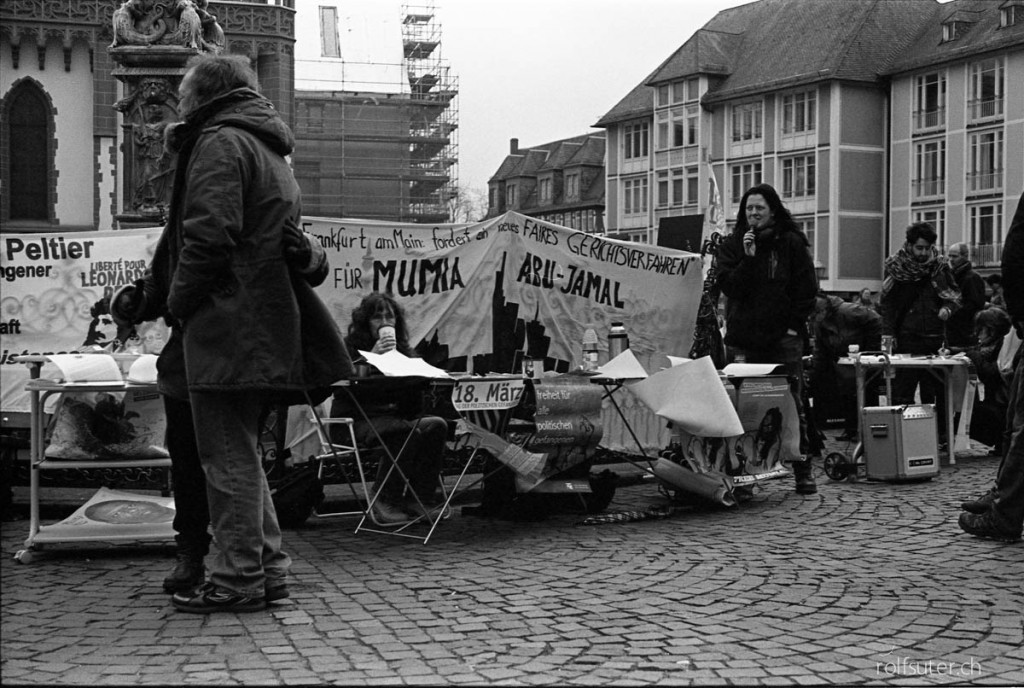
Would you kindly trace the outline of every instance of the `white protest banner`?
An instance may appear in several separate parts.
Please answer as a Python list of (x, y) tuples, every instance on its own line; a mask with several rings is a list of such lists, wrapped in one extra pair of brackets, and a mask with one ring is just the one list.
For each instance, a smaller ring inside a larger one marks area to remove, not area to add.
[(660, 352), (684, 355), (689, 350), (701, 290), (700, 255), (657, 246), (635, 244), (587, 234), (511, 212), (473, 225), (414, 225), (352, 220), (307, 219), (302, 228), (318, 238), (327, 250), (333, 273), (318, 290), (344, 331), (359, 300), (370, 291), (392, 291), (407, 314), (411, 346), (431, 364), (454, 371), (515, 373), (524, 355), (545, 360), (545, 369), (564, 373), (580, 363), (580, 346), (585, 328), (592, 327), (603, 336), (614, 319), (627, 323), (632, 351), (642, 360)]
[[(27, 367), (11, 360), (14, 355), (67, 353), (88, 345), (107, 345), (116, 337), (116, 328), (109, 315), (106, 302), (116, 289), (141, 277), (149, 263), (161, 229), (148, 228), (134, 230), (0, 235), (0, 275), (3, 279), (3, 294), (0, 305), (0, 406), (4, 412), (28, 412), (30, 396), (23, 389), (28, 377)], [(166, 326), (159, 322), (138, 327), (140, 337), (149, 336), (155, 354), (166, 338)]]

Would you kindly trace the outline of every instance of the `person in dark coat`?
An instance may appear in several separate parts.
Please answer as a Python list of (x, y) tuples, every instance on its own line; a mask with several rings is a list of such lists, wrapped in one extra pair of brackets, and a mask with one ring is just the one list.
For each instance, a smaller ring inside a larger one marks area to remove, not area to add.
[[(960, 515), (958, 524), (962, 530), (975, 536), (1009, 542), (1020, 541), (1024, 527), (1024, 343), (1015, 354), (1013, 379), (1010, 385), (1007, 413), (1002, 445), (1005, 453), (997, 471), (995, 486), (981, 498), (961, 505), (968, 512)], [(1024, 195), (1022, 193), (1004, 241), (1001, 264), (1006, 310), (1018, 335), (1024, 335)]]
[(794, 462), (797, 493), (812, 494), (817, 491), (811, 470), (809, 437), (803, 395), (803, 353), (807, 334), (806, 321), (813, 309), (818, 283), (806, 236), (798, 228), (773, 187), (761, 183), (747, 190), (742, 197), (733, 233), (723, 239), (719, 249), (717, 284), (727, 298), (725, 342), (732, 357), (741, 356), (749, 363), (779, 363), (785, 366), (799, 416), (801, 460)]
[[(920, 222), (909, 226), (906, 231), (906, 241), (899, 251), (886, 259), (881, 300), (882, 334), (894, 337), (893, 352), (913, 356), (937, 355), (944, 346), (948, 348), (946, 322), (960, 306), (960, 294), (948, 261), (935, 250), (937, 235), (931, 224)], [(935, 403), (941, 442), (952, 440), (945, 437), (945, 397), (943, 385), (926, 370), (904, 370), (897, 372), (892, 382), (893, 404), (914, 404), (916, 390), (920, 384), (920, 399), (923, 404)]]
[(179, 89), (182, 123), (168, 127), (168, 143), (178, 156), (167, 224), (152, 260), (154, 293), (163, 301), (181, 339), (180, 358), (170, 355), (159, 358), (158, 376), (184, 379), (193, 417), (196, 443), (206, 480), (208, 507), (216, 549), (207, 583), (171, 598), (176, 610), (196, 613), (257, 611), (266, 607), (267, 591), (284, 583), (291, 560), (281, 548), (281, 534), (257, 445), (258, 421), (266, 404), (320, 402), (329, 395), (330, 384), (353, 370), (337, 326), (307, 280), (294, 272), (285, 258), (287, 225), (298, 225), (301, 215), (300, 191), (285, 156), (293, 152), (294, 136), (270, 103), (258, 93), (255, 74), (245, 56), (200, 54), (190, 59)]
[[(847, 354), (850, 345), (857, 345), (861, 351), (879, 351), (881, 346), (881, 316), (872, 308), (853, 302), (844, 302), (840, 297), (827, 295), (822, 292), (818, 295), (812, 320), (814, 347), (812, 358), (811, 386), (819, 427), (823, 426), (824, 419), (820, 414), (827, 408), (826, 400), (836, 399), (843, 409), (844, 425), (844, 435), (840, 440), (852, 440), (857, 436), (858, 415), (855, 374), (851, 367), (838, 365), (838, 360)], [(866, 406), (876, 406), (878, 399), (877, 387), (872, 386), (864, 392)]]
[[(370, 510), (370, 518), (380, 525), (408, 523), (412, 518), (428, 515), (434, 503), (450, 427), (444, 418), (423, 412), (423, 388), (418, 381), (406, 389), (396, 389), (393, 383), (386, 392), (378, 392), (371, 386), (352, 388), (361, 409), (356, 407), (346, 391), (336, 392), (331, 410), (332, 417), (352, 417), (356, 440), (360, 446), (371, 446), (381, 438), (409, 481), (409, 492), (397, 471), (386, 459), (379, 462), (376, 480), (377, 495)], [(382, 354), (395, 350), (406, 356), (412, 356), (404, 312), (391, 294), (374, 292), (365, 296), (354, 310), (345, 340), (351, 358), (359, 361), (361, 351)]]
[(964, 354), (971, 362), (977, 374), (980, 386), (976, 393), (969, 430), (969, 438), (992, 447), (992, 455), (1002, 456), (1002, 437), (1005, 426), (1008, 398), (1008, 383), (999, 367), (999, 356), (1004, 338), (1011, 330), (1010, 320), (1006, 312), (998, 308), (988, 308), (978, 312), (975, 317), (976, 345), (965, 350)]
[(967, 244), (960, 242), (949, 245), (946, 255), (961, 296), (960, 308), (953, 312), (947, 322), (948, 341), (947, 346), (952, 349), (972, 347), (976, 342), (974, 317), (977, 313), (985, 308), (986, 300), (985, 282), (974, 270), (969, 257), (969, 250)]
[[(163, 581), (163, 589), (169, 593), (187, 592), (203, 584), (206, 577), (205, 558), (209, 551), (210, 540), (209, 529), (210, 521), (205, 479), (196, 442), (192, 411), (184, 369), (181, 330), (166, 309), (166, 282), (158, 284), (151, 265), (142, 278), (120, 289), (111, 300), (111, 313), (117, 323), (132, 326), (163, 318), (170, 326), (170, 339), (159, 348), (157, 363), (159, 369), (158, 386), (163, 401), (166, 420), (166, 442), (171, 460), (171, 472), (175, 513), (172, 525), (175, 532), (176, 562), (174, 569)], [(300, 274), (313, 286), (319, 285), (327, 276), (329, 267), (324, 249), (314, 238), (300, 231), (294, 223), (288, 222), (285, 228), (284, 252), (292, 270)], [(286, 582), (276, 581), (268, 584), (265, 595), (269, 602), (283, 599), (289, 596)]]

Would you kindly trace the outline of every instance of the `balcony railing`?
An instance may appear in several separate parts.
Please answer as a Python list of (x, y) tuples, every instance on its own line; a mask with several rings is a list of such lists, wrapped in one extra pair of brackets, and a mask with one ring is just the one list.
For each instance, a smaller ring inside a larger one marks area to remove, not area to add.
[(977, 99), (969, 101), (968, 106), (970, 120), (976, 120), (998, 117), (1003, 115), (1004, 102), (1002, 98), (994, 98), (985, 100)]
[(945, 108), (938, 108), (927, 110), (919, 110), (914, 113), (914, 124), (916, 130), (935, 128), (945, 126), (946, 122), (946, 113)]
[(945, 194), (945, 180), (942, 178), (924, 179), (913, 180), (913, 194), (915, 198), (932, 197), (937, 197)]
[(972, 244), (970, 247), (970, 255), (972, 263), (974, 267), (996, 267), (1000, 266), (1003, 244), (1001, 243), (993, 244)]
[(996, 191), (1002, 189), (1003, 183), (1003, 170), (996, 170), (986, 172), (967, 174), (967, 184), (968, 192), (979, 192)]

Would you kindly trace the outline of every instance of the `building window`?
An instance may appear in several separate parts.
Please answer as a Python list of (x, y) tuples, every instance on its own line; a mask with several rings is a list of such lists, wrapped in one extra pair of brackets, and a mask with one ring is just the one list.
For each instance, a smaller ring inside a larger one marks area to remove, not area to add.
[(515, 208), (516, 206), (517, 191), (516, 184), (508, 183), (506, 186), (506, 208)]
[(731, 198), (734, 203), (738, 203), (747, 189), (761, 183), (762, 179), (762, 162), (754, 162), (735, 165), (731, 167)]
[(657, 172), (656, 195), (656, 201), (657, 207), (662, 208), (670, 206), (670, 197), (669, 174), (667, 170)]
[(686, 114), (686, 138), (685, 145), (697, 145), (699, 141), (699, 109), (696, 107), (688, 107)]
[(1002, 60), (997, 58), (980, 61), (971, 65), (969, 88), (969, 118), (973, 120), (1002, 116), (1003, 112), (1004, 84), (1004, 69)]
[(691, 78), (686, 81), (686, 102), (692, 102), (698, 100), (700, 96), (699, 90), (700, 84), (699, 78)]
[(669, 100), (670, 90), (668, 84), (663, 84), (658, 87), (657, 91), (658, 95), (658, 105), (663, 106), (668, 105), (670, 101)]
[(578, 199), (580, 193), (579, 186), (579, 173), (574, 173), (565, 175), (565, 196), (567, 200), (573, 200)]
[(762, 106), (760, 102), (732, 106), (732, 131), (731, 138), (732, 142), (738, 142), (762, 139)]
[(671, 141), (669, 133), (669, 111), (662, 111), (657, 114), (657, 136), (656, 145), (658, 150), (662, 150), (671, 147)]
[(970, 255), (975, 266), (994, 266), (1000, 264), (1002, 249), (1002, 209), (1001, 204), (985, 204), (968, 207), (968, 220), (970, 235)]
[(680, 103), (686, 101), (686, 82), (680, 81), (672, 84), (673, 96), (673, 103)]
[(672, 179), (672, 205), (677, 206), (683, 205), (685, 201), (683, 193), (683, 171), (680, 167), (671, 171)]
[(544, 178), (539, 180), (539, 204), (550, 204), (552, 200), (552, 178)]
[(1002, 189), (1003, 165), (1003, 130), (998, 130), (973, 133), (969, 136), (969, 165), (967, 179), (967, 192), (990, 191)]
[(935, 140), (915, 144), (915, 175), (913, 181), (913, 194), (915, 198), (942, 196), (945, 192), (946, 140)]
[(489, 188), (489, 200), (488, 198), (489, 207), (496, 210), (498, 209), (498, 191), (497, 187), (493, 186)]
[(685, 172), (686, 188), (686, 198), (685, 203), (688, 205), (697, 205), (699, 202), (699, 176), (697, 167), (688, 167)]
[(815, 259), (815, 243), (816, 239), (815, 232), (815, 223), (813, 218), (802, 218), (794, 217), (793, 219), (796, 226), (804, 233), (808, 240), (809, 245), (808, 250), (812, 258)]
[(50, 221), (50, 176), (53, 157), (51, 147), (53, 114), (45, 92), (31, 79), (24, 79), (9, 91), (3, 119), (6, 161), (9, 174), (5, 180), (9, 217), (13, 220)]
[(1019, 4), (1009, 4), (1001, 8), (1000, 13), (1000, 24), (1001, 28), (1011, 27), (1024, 20), (1024, 3)]
[(782, 195), (786, 197), (798, 197), (813, 196), (816, 190), (815, 173), (815, 159), (814, 154), (783, 159), (782, 164), (783, 186)]
[(625, 126), (624, 131), (624, 159), (632, 159), (646, 157), (648, 153), (649, 124), (646, 122)]
[(340, 46), (338, 26), (338, 11), (336, 7), (331, 7), (323, 6), (319, 8), (320, 12), (320, 21), (322, 52), (322, 57), (340, 58)]
[(816, 130), (816, 94), (814, 90), (783, 96), (783, 133), (788, 134), (810, 132)]
[(946, 92), (946, 78), (944, 73), (934, 73), (916, 77), (914, 96), (914, 121), (916, 130), (937, 127), (945, 126)]
[(956, 40), (964, 35), (967, 31), (968, 23), (961, 21), (949, 21), (943, 24), (943, 37), (942, 42), (948, 42)]
[(623, 212), (627, 215), (647, 213), (648, 181), (646, 177), (625, 180), (623, 184)]

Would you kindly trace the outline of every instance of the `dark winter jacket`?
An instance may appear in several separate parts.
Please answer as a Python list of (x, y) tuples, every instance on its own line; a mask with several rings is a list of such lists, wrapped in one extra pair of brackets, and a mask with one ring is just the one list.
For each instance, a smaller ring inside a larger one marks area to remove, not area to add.
[(815, 371), (834, 371), (834, 364), (840, 357), (845, 356), (851, 343), (859, 346), (861, 351), (879, 351), (881, 346), (881, 316), (873, 309), (858, 303), (849, 303), (836, 296), (828, 296), (824, 317), (814, 327), (815, 346), (814, 357)]
[[(1014, 325), (1018, 327), (1024, 323), (1024, 194), (1022, 194), (1004, 241), (1001, 263), (1001, 271), (1004, 297), (1007, 311)], [(1022, 334), (1019, 328), (1017, 334)]]
[(791, 329), (801, 336), (806, 336), (806, 321), (813, 309), (818, 283), (806, 238), (795, 228), (775, 225), (757, 235), (755, 257), (745, 256), (741, 235), (735, 231), (724, 239), (719, 247), (717, 285), (727, 298), (725, 343), (729, 346), (755, 350), (771, 348)]
[[(179, 155), (169, 219), (153, 258), (151, 291), (166, 296), (167, 311), (177, 327), (158, 364), (161, 379), (172, 380), (184, 371), (189, 391), (254, 391), (268, 393), (273, 402), (303, 403), (305, 391), (314, 391), (315, 400), (326, 398), (330, 383), (352, 374), (352, 365), (336, 324), (306, 278), (290, 270), (283, 253), (283, 229), (288, 219), (300, 224), (300, 193), (285, 156), (293, 150), (294, 138), (269, 101), (249, 89), (237, 89), (202, 107), (184, 126), (188, 128)], [(180, 339), (180, 361), (175, 359), (176, 337)], [(312, 280), (323, 281), (324, 271)]]
[(968, 347), (974, 343), (974, 316), (985, 307), (986, 301), (985, 283), (982, 277), (975, 272), (969, 260), (960, 268), (954, 268), (953, 273), (961, 293), (961, 306), (951, 316), (947, 322), (948, 346), (953, 347)]
[(882, 293), (881, 305), (883, 324), (883, 334), (896, 336), (896, 351), (903, 353), (918, 354), (934, 354), (941, 348), (945, 333), (944, 324), (938, 315), (941, 308), (948, 307), (953, 311), (953, 306), (940, 297), (930, 276), (913, 282), (895, 282), (889, 292)]

